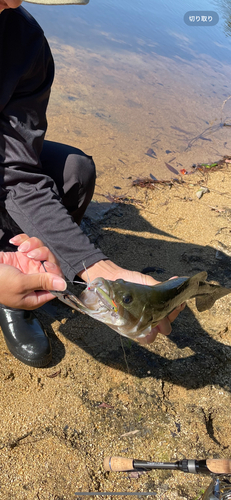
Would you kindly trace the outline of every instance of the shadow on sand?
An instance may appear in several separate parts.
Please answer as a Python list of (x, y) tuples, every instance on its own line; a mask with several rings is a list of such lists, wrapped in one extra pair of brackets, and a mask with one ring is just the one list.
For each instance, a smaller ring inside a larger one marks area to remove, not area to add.
[[(169, 338), (172, 343), (174, 360), (155, 352), (155, 343), (148, 348), (130, 340), (120, 336), (106, 326), (81, 313), (75, 312), (56, 300), (51, 306), (50, 310), (57, 319), (67, 318), (66, 324), (60, 324), (59, 331), (72, 342), (87, 352), (101, 363), (126, 372), (128, 367), (131, 374), (139, 378), (151, 377), (176, 384), (189, 389), (193, 389), (213, 384), (218, 384), (227, 390), (231, 389), (230, 365), (231, 353), (231, 347), (213, 339), (202, 327), (192, 312), (188, 307), (182, 312), (173, 325), (173, 330)], [(220, 260), (215, 259), (215, 248), (189, 244), (166, 233), (154, 227), (142, 218), (134, 206), (120, 205), (115, 211), (111, 213), (98, 224), (92, 227), (89, 221), (85, 221), (92, 240), (97, 240), (101, 248), (109, 257), (120, 265), (132, 269), (141, 270), (145, 267), (154, 267), (153, 278), (163, 281), (174, 275), (192, 275), (203, 270), (208, 271), (208, 280), (215, 280), (224, 286), (231, 287), (231, 273), (230, 260), (226, 255), (222, 255)], [(53, 338), (54, 351), (53, 362), (54, 366), (65, 356), (65, 350), (59, 339)], [(131, 230), (137, 235), (127, 235), (114, 231), (119, 228), (124, 229)], [(157, 235), (157, 239), (141, 237), (143, 232)], [(80, 290), (79, 285), (71, 288), (79, 296)], [(193, 353), (189, 355), (184, 353), (184, 348), (189, 348)], [(167, 237), (170, 241), (158, 239), (159, 235)], [(110, 231), (102, 226), (110, 227)], [(48, 322), (52, 324), (54, 318)]]

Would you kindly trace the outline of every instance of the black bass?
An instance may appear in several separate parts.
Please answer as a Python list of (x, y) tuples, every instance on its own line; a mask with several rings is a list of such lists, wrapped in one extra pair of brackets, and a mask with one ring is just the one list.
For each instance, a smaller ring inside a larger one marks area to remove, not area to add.
[(144, 285), (127, 282), (121, 279), (114, 281), (109, 281), (102, 278), (98, 278), (88, 285), (77, 300), (75, 308), (104, 323), (120, 334), (135, 340), (149, 334), (152, 328), (159, 324), (161, 320), (167, 316), (176, 308), (186, 301), (192, 298), (196, 298), (196, 305), (199, 312), (210, 309), (216, 301), (227, 294), (231, 293), (231, 289), (226, 288), (205, 281), (207, 277), (207, 272), (201, 272), (190, 278), (188, 277), (181, 277), (172, 279), (153, 286)]

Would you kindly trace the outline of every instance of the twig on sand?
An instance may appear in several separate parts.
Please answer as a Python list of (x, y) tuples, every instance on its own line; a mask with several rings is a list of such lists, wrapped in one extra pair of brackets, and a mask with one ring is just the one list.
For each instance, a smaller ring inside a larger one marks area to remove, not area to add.
[(123, 437), (136, 434), (136, 433), (140, 432), (137, 428), (136, 430), (130, 431), (125, 433), (119, 436), (121, 437), (119, 438)]
[(119, 195), (119, 196), (108, 193), (107, 195), (98, 193), (95, 193), (106, 198), (109, 202), (114, 203), (133, 204), (143, 206), (143, 202), (140, 200), (134, 198), (127, 195)]
[(19, 437), (12, 441), (10, 441), (1, 446), (0, 449), (3, 449), (5, 447), (9, 447), (11, 449), (15, 448), (19, 443), (21, 441), (32, 434), (33, 431), (31, 431), (27, 433), (22, 436)]
[(158, 180), (150, 178), (146, 177), (148, 178), (139, 178), (135, 179), (132, 183), (132, 186), (137, 186), (143, 188), (155, 189), (159, 183), (159, 185), (166, 185), (170, 187), (172, 187), (175, 183), (179, 184), (183, 184), (185, 182), (181, 179), (163, 180)]
[[(223, 101), (221, 109), (221, 124), (222, 122), (222, 114), (224, 107), (227, 102), (231, 97), (231, 94), (227, 99)], [(223, 123), (223, 125), (227, 126), (227, 124)]]

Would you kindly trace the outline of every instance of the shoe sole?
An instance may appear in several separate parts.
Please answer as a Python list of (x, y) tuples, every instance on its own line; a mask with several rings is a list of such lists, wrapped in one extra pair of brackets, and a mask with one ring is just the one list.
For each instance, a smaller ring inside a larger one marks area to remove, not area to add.
[(51, 361), (52, 357), (52, 353), (50, 353), (45, 357), (41, 359), (37, 360), (32, 360), (24, 358), (26, 357), (21, 356), (14, 352), (7, 346), (11, 354), (17, 359), (23, 363), (29, 366), (37, 368), (43, 368), (47, 366)]

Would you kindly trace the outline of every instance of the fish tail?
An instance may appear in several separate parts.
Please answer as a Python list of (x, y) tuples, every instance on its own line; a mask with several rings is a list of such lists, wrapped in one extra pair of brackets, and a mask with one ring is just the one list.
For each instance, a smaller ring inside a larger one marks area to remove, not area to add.
[(210, 286), (214, 287), (214, 290), (210, 293), (199, 296), (196, 297), (196, 306), (199, 312), (204, 312), (202, 311), (208, 310), (213, 306), (216, 301), (217, 300), (225, 296), (230, 293), (231, 293), (231, 289), (226, 288), (211, 284)]
[(196, 306), (198, 311), (201, 312), (211, 309), (217, 299), (214, 296), (210, 295), (206, 295), (202, 296), (196, 297)]

